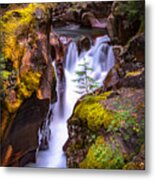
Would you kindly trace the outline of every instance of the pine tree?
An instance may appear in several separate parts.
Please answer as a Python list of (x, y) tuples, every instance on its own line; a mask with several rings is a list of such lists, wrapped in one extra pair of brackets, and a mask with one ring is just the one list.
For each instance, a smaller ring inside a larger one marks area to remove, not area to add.
[(99, 86), (97, 82), (96, 83), (95, 79), (89, 76), (89, 72), (93, 71), (93, 69), (89, 67), (88, 66), (88, 61), (87, 63), (85, 58), (84, 57), (84, 62), (78, 65), (80, 66), (82, 70), (79, 70), (75, 72), (77, 76), (77, 78), (73, 80), (76, 83), (78, 83), (77, 88), (80, 90), (76, 91), (76, 92), (80, 94), (87, 94), (93, 92), (93, 90), (94, 90)]

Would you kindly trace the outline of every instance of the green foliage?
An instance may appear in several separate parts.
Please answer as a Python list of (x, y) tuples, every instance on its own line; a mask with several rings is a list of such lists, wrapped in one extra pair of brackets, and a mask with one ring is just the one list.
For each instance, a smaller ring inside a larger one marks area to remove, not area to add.
[[(85, 160), (80, 161), (80, 168), (91, 168), (114, 169), (141, 169), (145, 167), (143, 161), (133, 162), (135, 161), (134, 157), (139, 153), (141, 145), (144, 143), (145, 132), (144, 119), (144, 106), (143, 91), (135, 89), (125, 88), (118, 90), (119, 96), (115, 95), (111, 92), (104, 93), (100, 95), (95, 96), (91, 95), (87, 95), (82, 98), (76, 106), (73, 115), (72, 120), (74, 124), (74, 119), (78, 119), (80, 126), (90, 129), (93, 133), (89, 137), (87, 142), (91, 142), (87, 148), (89, 148), (86, 156), (84, 155)], [(93, 141), (89, 141), (89, 139), (93, 139)]]
[[(118, 107), (116, 111), (113, 112), (113, 118), (109, 124), (107, 130), (107, 132), (112, 132), (122, 136), (125, 141), (127, 142), (131, 140), (130, 138), (134, 136), (136, 133), (137, 139), (137, 144), (139, 144), (139, 145), (144, 142), (144, 119), (140, 119), (142, 120), (139, 122), (138, 121), (137, 113), (136, 113), (135, 109), (134, 109), (129, 106), (128, 105), (128, 110), (125, 106), (119, 105), (117, 104)], [(117, 103), (117, 102), (118, 101), (114, 102)]]
[(136, 118), (131, 115), (131, 113), (127, 110), (122, 110), (119, 112), (115, 112), (113, 116), (114, 119), (113, 119), (108, 127), (107, 131), (109, 132), (112, 131), (117, 131), (121, 128), (125, 128), (126, 129), (130, 127), (131, 125), (134, 128), (135, 127), (135, 129), (133, 130), (138, 131), (139, 131), (139, 128), (138, 127), (136, 128), (138, 125), (136, 122)]
[(132, 23), (134, 21), (140, 21), (141, 23), (139, 31), (141, 32), (144, 31), (144, 19), (145, 21), (144, 17), (145, 13), (144, 15), (145, 11), (145, 1), (127, 1), (129, 2), (124, 2), (120, 3), (120, 12), (123, 12), (127, 17), (128, 21)]
[(8, 79), (11, 74), (11, 72), (7, 71), (6, 68), (6, 60), (2, 54), (0, 54), (0, 100), (2, 100), (5, 95), (5, 91), (7, 86), (6, 83)]
[(2, 81), (7, 80), (10, 74), (10, 72), (6, 70), (6, 60), (2, 54), (0, 54), (0, 77)]
[[(34, 92), (37, 90), (40, 82), (41, 73), (33, 71), (32, 72), (31, 70), (27, 72), (22, 74), (22, 76), (19, 84), (16, 85), (17, 91), (15, 94), (15, 98), (12, 102), (12, 98), (11, 100), (6, 96), (5, 100), (5, 104), (7, 108), (8, 112), (13, 113), (15, 113), (18, 109), (22, 103), (24, 99), (29, 98), (32, 94)], [(14, 89), (13, 91), (15, 92)]]
[[(89, 95), (85, 96), (77, 105), (74, 111), (74, 113), (75, 117), (85, 124), (87, 124), (88, 128), (95, 132), (99, 131), (103, 126), (105, 130), (108, 134), (112, 134), (123, 139), (124, 142), (133, 146), (135, 146), (135, 152), (138, 152), (139, 150), (140, 145), (144, 142), (144, 137), (145, 130), (144, 121), (143, 117), (139, 111), (143, 110), (143, 105), (137, 104), (137, 108), (133, 103), (133, 99), (131, 99), (127, 97), (122, 100), (121, 98), (117, 97), (112, 100), (107, 98), (111, 93), (112, 92), (107, 92), (97, 96)], [(133, 141), (134, 138), (134, 143)]]
[(129, 21), (138, 20), (142, 20), (144, 17), (144, 13), (145, 11), (144, 6), (145, 8), (144, 4), (144, 0), (143, 2), (141, 1), (142, 2), (136, 1), (129, 1), (126, 3), (122, 4), (122, 10), (127, 16)]
[(94, 144), (90, 147), (86, 157), (80, 164), (80, 168), (90, 168), (107, 169), (120, 169), (123, 167), (124, 163), (124, 158), (119, 147), (114, 140), (110, 140), (110, 143), (106, 142), (104, 138), (102, 136), (98, 136)]
[(87, 64), (86, 59), (84, 59), (84, 62), (78, 65), (84, 69), (76, 71), (77, 79), (74, 79), (73, 81), (78, 83), (77, 87), (78, 87), (79, 90), (77, 91), (76, 92), (80, 94), (85, 94), (86, 92), (86, 94), (90, 93), (98, 87), (99, 87), (98, 83), (91, 77), (87, 74), (89, 74), (89, 72), (93, 71), (93, 69), (89, 67), (88, 66), (88, 62)]

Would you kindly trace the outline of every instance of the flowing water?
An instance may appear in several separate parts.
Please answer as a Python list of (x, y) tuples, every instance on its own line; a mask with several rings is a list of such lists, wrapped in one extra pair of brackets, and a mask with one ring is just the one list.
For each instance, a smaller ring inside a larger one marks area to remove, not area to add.
[(71, 115), (76, 101), (80, 98), (81, 94), (76, 93), (78, 83), (72, 81), (77, 78), (75, 72), (83, 68), (80, 64), (87, 62), (88, 67), (92, 69), (88, 75), (93, 78), (101, 86), (105, 77), (107, 73), (114, 64), (115, 61), (113, 53), (112, 48), (107, 42), (110, 41), (109, 37), (107, 35), (97, 38), (95, 42), (88, 51), (83, 51), (79, 56), (78, 53), (76, 44), (74, 41), (69, 44), (64, 65), (65, 77), (65, 81), (60, 81), (58, 78), (57, 88), (58, 96), (58, 100), (55, 105), (53, 112), (53, 119), (50, 125), (51, 132), (51, 136), (48, 150), (38, 152), (37, 160), (36, 164), (30, 166), (37, 167), (66, 168), (66, 160), (65, 155), (62, 149), (63, 146), (68, 137), (67, 132), (67, 124), (66, 122)]

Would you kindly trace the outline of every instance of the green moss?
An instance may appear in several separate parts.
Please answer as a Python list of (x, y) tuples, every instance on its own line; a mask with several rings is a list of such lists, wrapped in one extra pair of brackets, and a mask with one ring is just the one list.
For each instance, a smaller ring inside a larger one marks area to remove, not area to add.
[(0, 72), (0, 75), (3, 80), (7, 80), (11, 73), (8, 71), (4, 70)]
[[(0, 32), (1, 44), (2, 44), (1, 48), (1, 52), (4, 56), (0, 59), (4, 59), (8, 61), (12, 61), (12, 66), (13, 64), (12, 70), (10, 70), (10, 72), (4, 70), (0, 72), (1, 77), (3, 81), (2, 82), (5, 80), (6, 87), (3, 86), (4, 91), (9, 93), (8, 86), (10, 82), (9, 83), (8, 76), (12, 77), (12, 72), (14, 69), (17, 73), (18, 72), (21, 64), (22, 59), (27, 49), (27, 45), (28, 37), (29, 34), (33, 34), (33, 39), (35, 43), (36, 27), (37, 23), (36, 20), (36, 16), (35, 14), (38, 9), (44, 13), (42, 14), (46, 14), (46, 5), (41, 4), (37, 4), (33, 3), (35, 4), (28, 4), (27, 6), (23, 7), (16, 7), (16, 9), (10, 10), (6, 12), (5, 13), (2, 17), (0, 21), (0, 27), (1, 25)], [(34, 71), (30, 71), (25, 74), (23, 72), (21, 76), (15, 75), (17, 76), (13, 78), (17, 80), (16, 81), (13, 88), (15, 88), (17, 92), (16, 93), (16, 100), (14, 100), (13, 105), (8, 98), (7, 100), (8, 96), (6, 93), (5, 103), (8, 108), (9, 112), (14, 112), (20, 105), (24, 99), (30, 97), (34, 91), (38, 88), (40, 80), (41, 74), (38, 72)], [(10, 107), (13, 106), (15, 107)]]
[[(98, 131), (103, 125), (106, 131), (106, 132), (115, 133), (119, 136), (123, 136), (122, 137), (127, 143), (136, 133), (137, 143), (140, 145), (144, 140), (144, 121), (143, 117), (140, 117), (139, 112), (139, 111), (143, 111), (144, 108), (143, 103), (139, 108), (139, 103), (138, 101), (137, 108), (133, 103), (133, 96), (131, 99), (130, 93), (134, 92), (132, 91), (127, 95), (130, 97), (126, 97), (123, 99), (117, 96), (115, 98), (111, 99), (107, 99), (107, 96), (112, 92), (103, 93), (102, 95), (98, 96), (94, 96), (90, 95), (86, 96), (85, 97), (76, 107), (74, 111), (74, 117), (75, 117), (85, 124), (87, 124), (88, 128), (94, 131)], [(139, 98), (136, 95), (135, 98)], [(73, 120), (76, 118), (72, 118)]]
[(99, 129), (101, 126), (108, 127), (108, 125), (110, 122), (112, 118), (112, 116), (111, 112), (105, 109), (104, 109), (103, 105), (100, 104), (100, 101), (105, 100), (107, 97), (112, 92), (108, 92), (98, 96), (86, 96), (83, 101), (79, 103), (75, 109), (74, 113), (76, 117), (77, 117), (82, 121), (85, 123), (87, 123), (89, 128), (92, 130), (99, 130)]
[(28, 5), (24, 8), (20, 8), (8, 11), (2, 16), (2, 20), (0, 22), (1, 29), (0, 32), (1, 37), (3, 37), (1, 43), (3, 44), (2, 49), (3, 55), (4, 53), (5, 58), (10, 59), (13, 63), (14, 67), (18, 68), (22, 57), (24, 53), (26, 50), (26, 44), (23, 40), (27, 39), (29, 34), (33, 34), (33, 41), (35, 38), (36, 31), (35, 29), (37, 24), (36, 21), (36, 17), (34, 14), (37, 9), (44, 12), (45, 15), (47, 12), (46, 5), (41, 4), (37, 4), (33, 3), (35, 4), (30, 4)]
[(126, 2), (119, 2), (116, 13), (119, 15), (119, 14), (123, 13), (124, 16), (125, 14), (129, 22), (133, 22), (134, 21), (139, 20), (143, 22), (144, 22), (144, 17), (145, 7), (145, 3), (143, 0), (140, 4), (139, 1), (130, 1)]
[(119, 169), (123, 167), (124, 163), (124, 158), (122, 153), (121, 152), (119, 147), (112, 143), (116, 143), (114, 142), (109, 142), (112, 144), (110, 144), (107, 142), (105, 140), (102, 136), (98, 136), (95, 143), (90, 147), (86, 157), (80, 164), (80, 168), (89, 168), (106, 169)]
[[(18, 67), (19, 61), (21, 58), (24, 52), (24, 47), (20, 46), (20, 45), (18, 42), (18, 36), (17, 32), (21, 32), (20, 33), (24, 30), (26, 32), (28, 31), (29, 25), (33, 18), (32, 13), (32, 6), (28, 6), (27, 8), (14, 10), (8, 11), (2, 18), (1, 25), (3, 29), (2, 33), (3, 33), (5, 37), (3, 40), (4, 45), (2, 49), (2, 51), (4, 54), (5, 58), (7, 58), (14, 62), (14, 65), (17, 69)], [(16, 13), (16, 17), (15, 15)]]
[[(137, 166), (135, 169), (143, 168), (144, 164), (143, 162), (133, 163), (132, 161), (139, 151), (141, 146), (144, 142), (144, 107), (143, 90), (140, 90), (128, 88), (124, 88), (117, 90), (118, 95), (111, 92), (104, 93), (99, 96), (88, 95), (81, 99), (76, 106), (74, 111), (73, 116), (68, 123), (74, 124), (77, 120), (80, 126), (90, 129), (96, 135), (94, 140), (87, 146), (85, 147), (89, 148), (88, 152), (86, 156), (84, 154), (84, 160), (80, 161), (80, 166), (78, 163), (78, 167), (83, 168), (91, 168), (114, 169), (120, 169), (124, 168), (129, 169), (133, 167)], [(72, 151), (76, 152), (74, 145)], [(130, 162), (127, 166), (124, 164)], [(78, 143), (76, 140), (74, 144)], [(92, 136), (90, 134), (89, 138)], [(89, 142), (89, 139), (86, 141)]]

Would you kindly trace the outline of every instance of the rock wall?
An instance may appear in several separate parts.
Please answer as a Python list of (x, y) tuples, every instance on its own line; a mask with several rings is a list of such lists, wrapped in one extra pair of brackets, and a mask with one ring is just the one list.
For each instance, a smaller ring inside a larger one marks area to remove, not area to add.
[(143, 32), (144, 30), (144, 23), (145, 5), (145, 1), (140, 1), (142, 2), (136, 1), (129, 2), (131, 1), (122, 2), (114, 1), (111, 8), (111, 12), (109, 15), (107, 19), (107, 26), (108, 32), (113, 42), (114, 43), (121, 44), (125, 45), (130, 39), (132, 37), (138, 32)]
[[(144, 125), (145, 117), (145, 100), (144, 96), (145, 78), (145, 73), (144, 50), (145, 44), (144, 29), (139, 25), (144, 23), (144, 16), (140, 21), (138, 26), (134, 27), (136, 17), (135, 19), (128, 21), (128, 14), (124, 14), (125, 10), (120, 11), (120, 7), (134, 8), (137, 2), (134, 4), (126, 2), (114, 2), (111, 11), (112, 14), (108, 18), (109, 24), (111, 16), (113, 16), (115, 23), (108, 27), (109, 34), (111, 38), (116, 61), (115, 65), (109, 72), (104, 82), (102, 87), (92, 94), (87, 95), (81, 98), (76, 104), (72, 115), (68, 121), (68, 131), (69, 137), (64, 146), (64, 151), (67, 158), (67, 166), (70, 168), (87, 168), (110, 169), (138, 169), (140, 170), (145, 169), (145, 150), (144, 146), (145, 138), (145, 129)], [(128, 23), (127, 30), (123, 25), (124, 21)], [(141, 5), (142, 11), (144, 8), (144, 4), (143, 1)], [(134, 28), (132, 32), (128, 30), (132, 27)], [(120, 28), (116, 28), (118, 24)]]
[[(3, 8), (0, 24), (0, 38), (2, 42), (0, 46), (1, 55), (0, 60), (1, 75), (0, 84), (1, 88), (0, 95), (1, 106), (0, 110), (1, 114), (0, 125), (1, 129), (0, 133), (1, 143), (1, 166), (23, 166), (29, 162), (35, 162), (36, 152), (40, 149), (44, 149), (48, 148), (48, 139), (50, 134), (49, 125), (53, 110), (49, 110), (49, 105), (57, 100), (55, 89), (56, 83), (55, 72), (51, 64), (52, 58), (57, 60), (57, 64), (60, 68), (59, 74), (63, 77), (62, 61), (64, 57), (64, 50), (60, 42), (59, 37), (54, 37), (55, 33), (51, 31), (51, 23), (55, 27), (67, 26), (71, 23), (86, 27), (97, 27), (107, 29), (112, 42), (116, 60), (115, 66), (111, 69), (106, 78), (103, 86), (95, 92), (95, 96), (89, 95), (83, 97), (77, 102), (72, 115), (68, 121), (68, 131), (69, 137), (63, 148), (67, 157), (67, 166), (73, 168), (86, 168), (131, 169), (145, 169), (144, 134), (144, 89), (145, 81), (144, 76), (145, 72), (144, 53), (144, 46), (145, 42), (144, 33), (144, 3), (134, 2), (90, 2), (78, 3), (70, 3), (32, 4), (16, 5), (11, 8), (7, 7), (7, 12)], [(86, 39), (81, 41), (85, 42), (86, 49), (89, 48), (89, 43)], [(54, 38), (54, 42), (50, 37), (50, 33)], [(79, 43), (79, 52), (82, 44)]]
[[(3, 87), (4, 91), (1, 100), (2, 107), (1, 108), (1, 123), (0, 121), (1, 131), (0, 135), (1, 141), (1, 166), (23, 166), (29, 162), (35, 162), (36, 153), (39, 148), (44, 149), (48, 148), (48, 142), (50, 133), (49, 126), (50, 117), (51, 113), (49, 108), (51, 103), (53, 103), (57, 100), (56, 93), (56, 79), (54, 69), (51, 63), (51, 54), (49, 42), (49, 37), (51, 29), (51, 20), (50, 7), (42, 4), (28, 4), (21, 8), (20, 6), (10, 10), (6, 11), (2, 17), (1, 25), (3, 26), (3, 45), (1, 49), (3, 56), (3, 58), (6, 63), (11, 62), (11, 63), (8, 79), (2, 79), (4, 85)], [(6, 69), (4, 69), (2, 75), (4, 75)]]
[(54, 7), (52, 12), (53, 20), (53, 26), (56, 27), (60, 27), (68, 25), (72, 23), (75, 24), (79, 24), (80, 26), (89, 27), (93, 27), (106, 28), (106, 19), (107, 17), (110, 13), (112, 2), (68, 2), (64, 3), (58, 3), (58, 4), (55, 8)]

